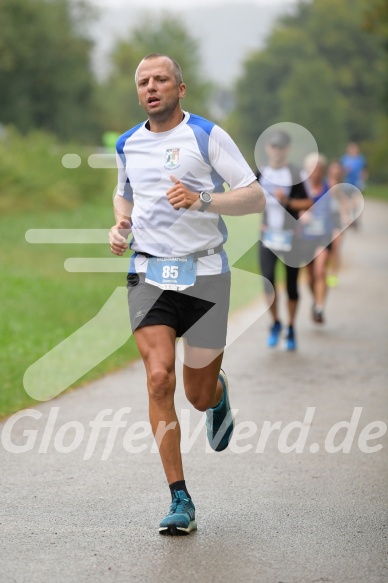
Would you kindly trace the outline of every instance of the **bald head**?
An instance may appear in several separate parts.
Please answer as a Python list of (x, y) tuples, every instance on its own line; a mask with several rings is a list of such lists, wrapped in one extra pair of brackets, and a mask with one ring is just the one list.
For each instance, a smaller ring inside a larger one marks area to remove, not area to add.
[(135, 80), (136, 86), (138, 81), (138, 73), (141, 66), (146, 62), (150, 60), (160, 60), (168, 63), (171, 71), (175, 79), (177, 85), (183, 84), (183, 77), (181, 68), (178, 62), (173, 59), (167, 55), (162, 54), (158, 53), (152, 53), (142, 59), (137, 68), (135, 74)]

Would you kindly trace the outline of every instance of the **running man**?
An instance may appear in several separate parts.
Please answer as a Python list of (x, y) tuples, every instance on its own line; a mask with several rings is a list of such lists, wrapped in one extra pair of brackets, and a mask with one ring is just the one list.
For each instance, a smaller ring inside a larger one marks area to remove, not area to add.
[(303, 224), (302, 235), (304, 239), (304, 246), (305, 258), (308, 262), (306, 267), (308, 276), (309, 286), (313, 297), (312, 314), (313, 321), (320, 324), (324, 323), (324, 310), (327, 293), (327, 272), (333, 235), (332, 195), (329, 191), (329, 185), (326, 179), (327, 161), (326, 157), (321, 154), (311, 153), (305, 157), (304, 167), (308, 177), (306, 182), (309, 195), (314, 203), (311, 209), (303, 214), (300, 220)]
[[(230, 287), (230, 269), (223, 245), (227, 238), (227, 230), (220, 215), (239, 215), (263, 212), (265, 199), (255, 176), (228, 134), (212, 122), (182, 110), (180, 100), (185, 97), (186, 89), (179, 64), (166, 55), (152, 54), (140, 61), (135, 77), (139, 101), (149, 119), (123, 134), (117, 142), (118, 186), (114, 201), (115, 223), (110, 232), (111, 251), (120, 257), (128, 249), (127, 236), (132, 233), (130, 247), (133, 252), (127, 278), (129, 310), (132, 330), (146, 369), (150, 420), (172, 496), (170, 511), (160, 524), (159, 533), (175, 535), (187, 534), (196, 529), (195, 508), (185, 482), (180, 449), (180, 428), (174, 404), (176, 337), (184, 337), (183, 383), (187, 398), (198, 411), (206, 411), (207, 437), (212, 448), (219, 452), (227, 448), (233, 429), (233, 420), (229, 403), (227, 378), (221, 367), (226, 337)], [(230, 191), (225, 192), (223, 183), (229, 184)]]
[(330, 189), (333, 231), (333, 238), (330, 247), (330, 257), (327, 280), (327, 285), (332, 288), (337, 287), (339, 274), (341, 263), (341, 248), (344, 235), (343, 231), (349, 224), (349, 200), (345, 193), (343, 185), (343, 169), (339, 161), (335, 159), (329, 163), (327, 174), (327, 181)]
[(368, 177), (368, 171), (365, 157), (360, 150), (359, 144), (355, 142), (350, 142), (347, 147), (346, 152), (341, 158), (340, 161), (344, 171), (344, 182), (348, 185), (345, 189), (345, 193), (348, 197), (351, 210), (351, 226), (357, 229), (359, 226), (359, 218), (354, 219), (358, 214), (359, 209), (362, 208), (363, 202), (361, 193), (365, 187), (365, 183)]
[(365, 157), (361, 152), (358, 143), (354, 142), (350, 142), (347, 147), (345, 154), (341, 157), (340, 162), (344, 170), (344, 181), (362, 191), (364, 189), (366, 180), (368, 176), (366, 161)]
[[(295, 231), (295, 219), (299, 218), (299, 213), (309, 208), (313, 204), (306, 193), (300, 169), (288, 162), (291, 139), (290, 135), (282, 130), (273, 130), (269, 135), (266, 143), (267, 165), (259, 169), (257, 176), (259, 182), (263, 188), (266, 198), (266, 207), (261, 228), (261, 235), (259, 243), (259, 265), (264, 279), (265, 294), (272, 318), (271, 324), (267, 340), (267, 344), (271, 349), (278, 344), (282, 329), (282, 324), (280, 320), (278, 299), (279, 293), (276, 284), (276, 265), (280, 255), (285, 265), (286, 277), (288, 324), (284, 341), (284, 349), (290, 351), (296, 350), (297, 344), (294, 326), (299, 296), (297, 283), (299, 270), (298, 263), (299, 247)], [(272, 296), (275, 288), (275, 297)]]

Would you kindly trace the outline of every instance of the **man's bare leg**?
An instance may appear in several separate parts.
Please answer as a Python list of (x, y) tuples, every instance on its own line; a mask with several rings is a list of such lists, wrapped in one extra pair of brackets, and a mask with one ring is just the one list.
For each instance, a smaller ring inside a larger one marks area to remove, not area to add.
[(160, 423), (172, 424), (171, 429), (161, 433), (162, 438), (158, 444), (160, 455), (168, 483), (170, 484), (184, 479), (180, 446), (181, 432), (174, 404), (174, 398), (176, 382), (175, 369), (175, 346), (176, 334), (174, 329), (163, 325), (139, 327), (134, 333), (135, 339), (144, 363), (147, 375), (147, 384), (149, 399), (149, 415), (153, 433), (155, 437)]
[(219, 404), (222, 398), (223, 390), (222, 384), (218, 378), (223, 357), (223, 353), (222, 349), (206, 349), (189, 346), (185, 339), (185, 362), (183, 368), (183, 378), (186, 396), (192, 405), (199, 411), (204, 411)]

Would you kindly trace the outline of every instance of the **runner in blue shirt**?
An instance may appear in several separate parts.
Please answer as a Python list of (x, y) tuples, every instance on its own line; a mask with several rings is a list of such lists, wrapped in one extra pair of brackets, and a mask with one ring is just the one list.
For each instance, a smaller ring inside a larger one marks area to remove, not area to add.
[(344, 182), (354, 186), (362, 191), (365, 185), (367, 174), (366, 160), (364, 156), (360, 151), (359, 144), (352, 142), (348, 144), (346, 153), (341, 157), (340, 162), (344, 170)]
[(359, 145), (354, 142), (349, 142), (346, 153), (341, 157), (340, 162), (344, 171), (344, 181), (347, 185), (344, 190), (349, 199), (349, 204), (351, 212), (351, 225), (354, 229), (359, 227), (359, 209), (362, 208), (363, 201), (361, 192), (364, 190), (366, 181), (368, 176), (368, 172), (365, 157), (360, 151)]

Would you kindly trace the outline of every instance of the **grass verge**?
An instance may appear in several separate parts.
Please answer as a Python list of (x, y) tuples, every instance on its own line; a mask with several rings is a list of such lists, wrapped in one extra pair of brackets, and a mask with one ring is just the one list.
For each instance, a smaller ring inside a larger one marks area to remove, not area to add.
[(388, 185), (376, 185), (372, 184), (367, 186), (365, 190), (364, 195), (366, 198), (372, 198), (383, 201), (387, 201), (388, 203)]
[[(64, 269), (64, 261), (70, 257), (112, 258), (108, 244), (31, 244), (26, 241), (25, 234), (29, 229), (92, 228), (109, 229), (112, 223), (112, 210), (108, 195), (106, 201), (98, 200), (95, 204), (87, 203), (74, 209), (55, 210), (39, 214), (28, 213), (7, 215), (0, 218), (0, 227), (4, 241), (1, 262), (3, 277), (1, 292), (1, 326), (2, 334), (0, 339), (2, 382), (0, 393), (0, 418), (37, 402), (26, 393), (23, 383), (24, 373), (32, 364), (86, 324), (99, 312), (117, 287), (125, 287), (125, 273), (70, 273)], [(252, 273), (257, 273), (255, 243), (258, 231), (258, 216), (228, 218), (229, 239), (228, 252), (232, 263), (238, 268), (233, 270), (231, 309), (239, 309), (256, 298), (261, 291), (259, 283)], [(78, 387), (109, 372), (124, 366), (139, 356), (132, 335), (122, 346), (93, 367), (89, 372), (78, 379), (70, 388)], [(130, 330), (126, 307), (122, 312), (122, 325)]]

